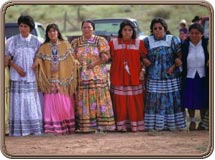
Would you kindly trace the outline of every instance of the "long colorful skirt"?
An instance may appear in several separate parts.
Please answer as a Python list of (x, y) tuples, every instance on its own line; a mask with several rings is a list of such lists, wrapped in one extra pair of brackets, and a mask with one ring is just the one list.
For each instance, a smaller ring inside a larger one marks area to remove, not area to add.
[(44, 108), (43, 112), (44, 116), (44, 125), (45, 133), (60, 134), (70, 134), (74, 132), (75, 128), (75, 124), (74, 107), (74, 98), (71, 96), (66, 95), (61, 93), (55, 93), (57, 94), (51, 93), (53, 94), (44, 94)]
[(143, 85), (133, 86), (111, 86), (112, 100), (114, 108), (115, 117), (118, 131), (134, 131), (132, 132), (139, 131), (143, 131), (144, 129), (144, 112), (143, 93)]
[(186, 126), (184, 114), (184, 112), (181, 106), (181, 102), (180, 87), (181, 84), (180, 79), (175, 78), (175, 79), (162, 80), (158, 80), (148, 79), (146, 85), (146, 89), (145, 112), (145, 130), (167, 130), (184, 129)]
[(5, 69), (5, 134), (9, 134), (9, 108), (10, 106), (8, 105), (10, 105), (9, 101), (10, 103), (9, 88), (10, 90), (9, 85), (9, 71), (8, 67), (6, 68)]
[(77, 115), (76, 121), (77, 119), (77, 132), (94, 132), (98, 130), (105, 131), (114, 131), (115, 129), (115, 123), (114, 116), (111, 99), (109, 90), (108, 86), (108, 82), (104, 82), (101, 80), (92, 80), (88, 81), (81, 81), (79, 85), (77, 98), (76, 117)]
[(33, 135), (37, 135), (42, 134), (43, 130), (42, 109), (41, 104), (37, 90), (36, 84), (35, 82), (15, 81), (11, 81), (10, 84), (10, 106), (9, 127), (9, 135), (12, 136), (20, 136)]
[(201, 78), (200, 78), (198, 74), (196, 74), (194, 79), (190, 78), (186, 78), (183, 85), (182, 100), (182, 106), (183, 108), (194, 109), (203, 109), (203, 108), (207, 109), (209, 106), (209, 90), (208, 85), (209, 87), (209, 82), (205, 77)]

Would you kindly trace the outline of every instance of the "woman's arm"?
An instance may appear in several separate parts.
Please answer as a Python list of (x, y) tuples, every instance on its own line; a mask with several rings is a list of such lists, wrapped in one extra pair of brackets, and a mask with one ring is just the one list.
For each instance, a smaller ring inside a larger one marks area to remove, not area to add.
[(149, 59), (145, 58), (143, 58), (143, 62), (144, 66), (149, 67), (151, 65), (151, 61)]
[(9, 64), (10, 59), (11, 61), (11, 56), (6, 56), (5, 54), (4, 59), (4, 65), (6, 68)]
[(21, 67), (16, 64), (10, 59), (8, 63), (8, 64), (16, 70), (21, 77), (25, 77), (26, 76), (26, 72), (24, 72), (24, 71)]
[(96, 65), (99, 65), (104, 63), (108, 61), (110, 57), (111, 56), (107, 56), (109, 55), (105, 53), (101, 53), (101, 55), (99, 59), (89, 64), (87, 68), (89, 69), (93, 69)]

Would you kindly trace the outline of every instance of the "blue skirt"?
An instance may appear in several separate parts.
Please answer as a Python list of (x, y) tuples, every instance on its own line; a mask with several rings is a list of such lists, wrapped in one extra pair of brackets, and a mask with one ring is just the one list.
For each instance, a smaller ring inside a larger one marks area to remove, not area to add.
[(180, 79), (176, 78), (174, 79), (158, 80), (148, 79), (146, 83), (146, 92), (145, 107), (144, 128), (146, 130), (167, 130), (184, 129), (186, 126), (185, 120), (184, 113), (181, 107), (181, 92), (180, 88), (181, 86)]
[(209, 83), (208, 79), (204, 77), (202, 78), (200, 78), (198, 74), (197, 72), (194, 79), (190, 78), (186, 78), (183, 85), (182, 96), (182, 106), (183, 108), (194, 109), (199, 109), (208, 108), (209, 104)]

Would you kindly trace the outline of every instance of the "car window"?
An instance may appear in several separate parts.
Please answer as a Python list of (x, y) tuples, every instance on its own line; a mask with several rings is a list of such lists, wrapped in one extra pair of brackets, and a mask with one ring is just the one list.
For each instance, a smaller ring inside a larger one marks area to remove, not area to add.
[(115, 23), (107, 22), (96, 22), (95, 25), (95, 33), (98, 34), (117, 34), (118, 32), (120, 23), (117, 23), (113, 22)]
[(38, 25), (38, 31), (40, 35), (39, 36), (43, 38), (45, 38), (45, 31), (43, 27), (44, 26)]
[(6, 27), (5, 30), (5, 35), (6, 39), (7, 39), (14, 35), (19, 34), (19, 30), (17, 26), (9, 26), (11, 27)]

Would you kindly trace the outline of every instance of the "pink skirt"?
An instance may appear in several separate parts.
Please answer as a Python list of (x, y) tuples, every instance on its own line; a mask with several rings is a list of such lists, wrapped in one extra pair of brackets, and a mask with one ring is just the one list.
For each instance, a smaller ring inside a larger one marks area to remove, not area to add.
[(72, 97), (59, 93), (55, 94), (45, 94), (44, 97), (44, 114), (43, 112), (44, 118), (44, 127), (45, 133), (64, 134), (69, 134), (74, 132), (75, 128), (75, 124), (74, 107), (74, 101), (73, 97)]

